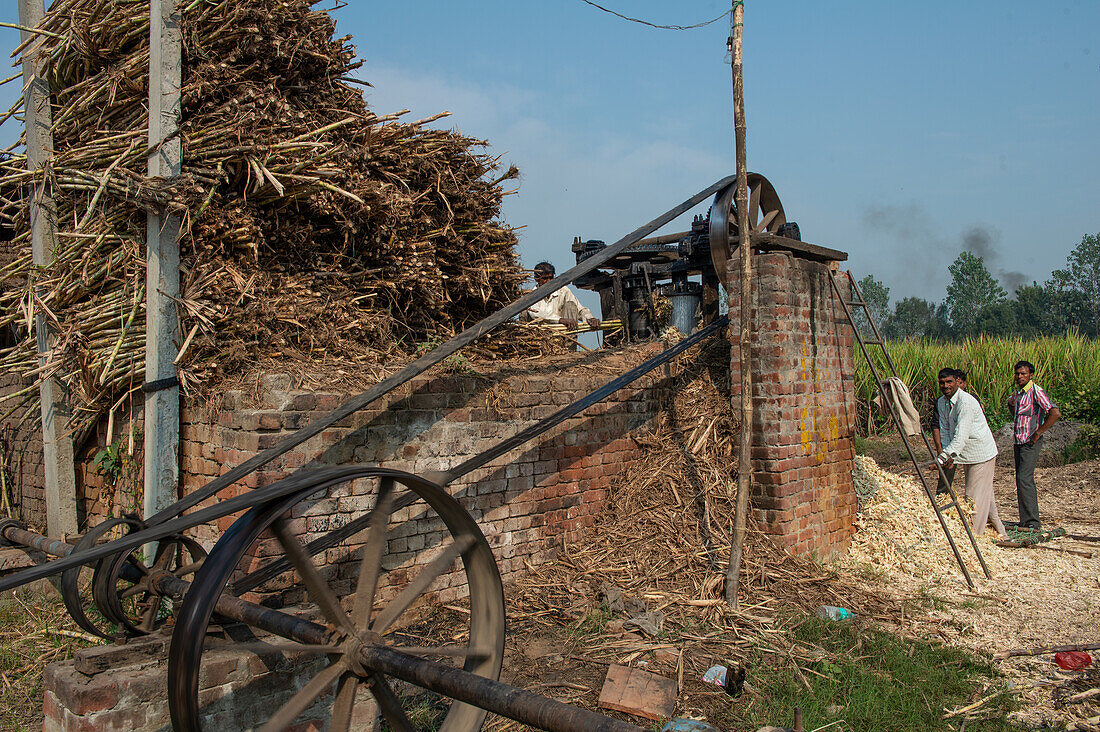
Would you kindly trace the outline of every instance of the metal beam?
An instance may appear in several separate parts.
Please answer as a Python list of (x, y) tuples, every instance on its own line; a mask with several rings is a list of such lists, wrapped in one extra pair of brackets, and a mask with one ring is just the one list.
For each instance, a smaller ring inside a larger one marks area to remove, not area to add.
[[(179, 293), (179, 252), (180, 218), (166, 212), (147, 214), (146, 361), (146, 389), (144, 417), (144, 513), (148, 518), (176, 501), (179, 481), (179, 454), (180, 400), (175, 361), (179, 346), (179, 326), (175, 300)], [(182, 71), (180, 15), (174, 0), (150, 0), (149, 137), (151, 153), (148, 159), (148, 174), (152, 177), (174, 177), (180, 173), (182, 148), (178, 133)]]
[[(63, 385), (54, 377), (44, 377), (39, 383), (43, 450), (47, 533), (53, 538), (77, 532), (75, 473), (72, 438), (67, 431), (70, 413)], [(47, 168), (53, 151), (52, 118), (48, 82), (38, 74), (39, 57), (31, 45), (23, 55), (24, 102), (28, 169), (33, 172)], [(52, 264), (56, 245), (56, 207), (44, 175), (40, 186), (36, 186), (28, 193), (33, 262), (36, 267), (32, 277), (37, 277), (37, 269)], [(38, 26), (45, 14), (43, 0), (19, 0), (19, 20), (21, 27), (21, 39), (25, 43), (35, 36), (30, 30)], [(35, 329), (39, 366), (45, 365), (53, 339), (49, 324), (39, 308), (35, 307)], [(35, 284), (35, 296), (42, 294)]]

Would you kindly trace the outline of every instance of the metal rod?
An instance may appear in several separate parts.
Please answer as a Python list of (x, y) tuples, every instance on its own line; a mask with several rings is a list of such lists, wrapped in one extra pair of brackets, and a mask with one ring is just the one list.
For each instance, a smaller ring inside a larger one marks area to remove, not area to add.
[(359, 659), (363, 666), (469, 704), (548, 732), (640, 732), (643, 728), (576, 707), (497, 681), (466, 672), (460, 669), (413, 657), (384, 646), (372, 645), (361, 648)]
[(65, 557), (72, 553), (73, 549), (72, 545), (60, 540), (56, 540), (27, 530), (13, 524), (0, 528), (0, 538), (12, 543), (22, 545), (26, 547), (52, 556)]

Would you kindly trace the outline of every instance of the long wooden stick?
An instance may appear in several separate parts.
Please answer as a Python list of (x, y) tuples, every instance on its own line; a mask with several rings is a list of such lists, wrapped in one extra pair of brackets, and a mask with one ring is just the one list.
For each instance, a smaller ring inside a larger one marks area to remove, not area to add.
[(1094, 642), (1092, 643), (1042, 647), (1030, 649), (1015, 649), (997, 652), (993, 654), (993, 658), (998, 659), (1002, 659), (1019, 656), (1030, 656), (1061, 652), (1097, 650), (1100, 649), (1100, 642)]
[(736, 183), (736, 198), (739, 240), (740, 286), (740, 335), (739, 339), (741, 412), (738, 479), (734, 530), (732, 540), (730, 562), (726, 578), (726, 601), (736, 610), (738, 603), (738, 591), (746, 522), (747, 506), (751, 483), (751, 449), (753, 412), (751, 366), (751, 315), (752, 311), (751, 248), (747, 193), (746, 134), (743, 81), (743, 0), (733, 0), (731, 36), (737, 178)]

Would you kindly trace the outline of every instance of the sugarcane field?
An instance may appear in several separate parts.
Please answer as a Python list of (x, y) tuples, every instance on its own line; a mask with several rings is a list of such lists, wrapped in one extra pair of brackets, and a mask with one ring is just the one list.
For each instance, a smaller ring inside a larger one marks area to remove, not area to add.
[(1100, 76), (1094, 35), (1100, 4), (978, 0), (952, 7), (753, 0), (361, 3), (348, 0), (16, 0), (0, 12), (0, 42), (12, 61), (0, 80), (0, 731), (78, 731), (821, 732), (1100, 730), (1100, 144)]

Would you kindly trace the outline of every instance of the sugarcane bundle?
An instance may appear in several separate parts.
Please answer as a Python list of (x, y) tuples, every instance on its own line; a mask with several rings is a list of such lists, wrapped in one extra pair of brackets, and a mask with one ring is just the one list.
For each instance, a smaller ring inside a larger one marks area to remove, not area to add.
[[(19, 343), (0, 352), (0, 369), (39, 376), (54, 374), (67, 385), (75, 402), (77, 430), (84, 430), (142, 383), (144, 356), (144, 247), (146, 210), (169, 210), (183, 218), (180, 377), (188, 394), (202, 397), (224, 376), (239, 372), (265, 357), (288, 353), (386, 357), (414, 351), (417, 340), (461, 329), (516, 298), (525, 275), (516, 258), (514, 232), (499, 220), (504, 183), (518, 173), (479, 151), (483, 141), (425, 126), (443, 115), (410, 123), (369, 111), (351, 74), (360, 66), (348, 38), (336, 38), (333, 19), (306, 0), (194, 0), (183, 5), (182, 174), (171, 181), (146, 177), (149, 3), (137, 0), (56, 0), (24, 53), (41, 52), (52, 97), (54, 157), (46, 173), (29, 174), (22, 154), (0, 157), (0, 223), (17, 232), (0, 262), (0, 327), (15, 326)], [(31, 265), (26, 201), (29, 186), (47, 186), (57, 202), (58, 241), (52, 266), (39, 270)], [(35, 314), (45, 314), (58, 336), (44, 368), (38, 366), (30, 325)]]

